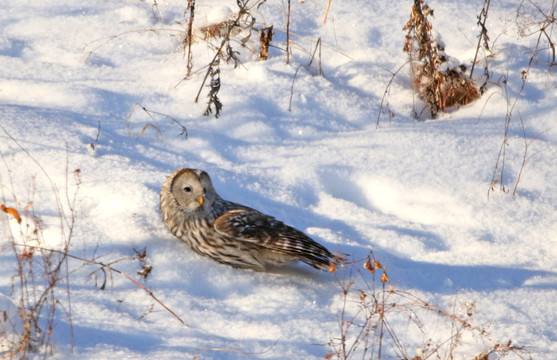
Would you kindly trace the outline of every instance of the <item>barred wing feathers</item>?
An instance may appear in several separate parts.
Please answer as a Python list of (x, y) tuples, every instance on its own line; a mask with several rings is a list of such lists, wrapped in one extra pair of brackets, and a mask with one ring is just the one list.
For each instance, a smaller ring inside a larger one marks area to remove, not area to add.
[(216, 231), (222, 234), (237, 239), (235, 240), (250, 242), (276, 252), (287, 254), (314, 267), (321, 269), (328, 269), (334, 256), (324, 247), (313, 240), (304, 233), (281, 222), (270, 216), (249, 208), (228, 210), (215, 220), (214, 227)]

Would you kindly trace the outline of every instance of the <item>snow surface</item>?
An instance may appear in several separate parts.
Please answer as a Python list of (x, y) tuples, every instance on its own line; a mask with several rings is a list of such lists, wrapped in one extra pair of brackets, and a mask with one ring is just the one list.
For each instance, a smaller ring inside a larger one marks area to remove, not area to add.
[[(257, 61), (257, 33), (244, 50), (236, 43), (242, 62), (237, 68), (221, 62), (221, 88), (218, 96), (224, 105), (221, 117), (204, 116), (207, 88), (197, 104), (194, 100), (214, 50), (203, 40), (193, 44), (194, 64), (192, 78), (185, 80), (186, 60), (181, 43), (185, 29), (185, 1), (48, 0), (44, 1), (9, 1), (0, 12), (0, 131), (2, 202), (23, 212), (30, 200), (42, 223), (45, 245), (58, 248), (63, 238), (56, 199), (75, 193), (74, 169), (81, 172), (70, 254), (106, 262), (129, 256), (144, 247), (153, 270), (145, 283), (137, 274), (139, 263), (125, 260), (113, 266), (139, 280), (190, 326), (185, 327), (135, 284), (114, 272), (104, 291), (91, 273), (98, 267), (70, 259), (71, 333), (66, 297), (61, 294), (49, 358), (110, 359), (235, 359), (239, 358), (320, 359), (330, 352), (329, 341), (337, 337), (342, 301), (340, 283), (349, 279), (354, 269), (341, 267), (335, 274), (321, 273), (300, 264), (272, 274), (232, 269), (196, 255), (169, 234), (160, 219), (158, 193), (166, 175), (179, 167), (204, 168), (211, 176), (222, 197), (254, 207), (304, 231), (329, 248), (362, 260), (371, 250), (387, 268), (392, 285), (448, 310), (463, 302), (475, 303), (475, 320), (489, 331), (492, 340), (528, 346), (536, 359), (553, 359), (557, 350), (557, 129), (557, 76), (548, 63), (549, 52), (542, 50), (534, 59), (522, 94), (521, 71), (526, 69), (538, 35), (519, 36), (516, 0), (492, 1), (487, 24), (494, 56), (489, 60), (492, 84), (478, 102), (441, 115), (434, 121), (413, 118), (413, 108), (418, 106), (406, 67), (394, 79), (386, 98), (393, 117), (382, 114), (376, 127), (381, 101), (393, 73), (406, 62), (403, 27), (409, 16), (411, 1), (332, 0), (327, 22), (323, 23), (327, 1), (292, 1), (293, 58), (286, 65), (283, 2), (269, 0), (253, 12), (257, 27), (275, 25), (275, 36), (268, 61)], [(434, 28), (443, 38), (447, 54), (469, 65), (473, 59), (478, 32), (477, 17), (484, 2), (429, 1), (435, 11)], [(17, 235), (19, 226), (10, 215), (0, 219), (2, 311), (17, 324), (17, 264), (8, 243), (8, 225)], [(503, 135), (508, 106), (518, 97), (509, 131), (503, 182), (510, 193), (488, 192)], [(197, 1), (196, 14), (201, 23), (225, 19), (237, 10), (235, 1)], [(434, 336), (449, 337), (434, 315), (425, 313), (422, 319)], [(525, 140), (530, 144), (516, 195), (511, 195), (522, 164)], [(318, 75), (319, 50), (311, 66), (307, 66), (319, 37), (323, 76)], [(403, 334), (407, 323), (393, 320), (393, 326)], [(406, 348), (411, 358), (417, 353), (412, 343)], [(187, 139), (179, 126), (171, 117), (187, 128)], [(519, 124), (523, 118), (526, 140)]]

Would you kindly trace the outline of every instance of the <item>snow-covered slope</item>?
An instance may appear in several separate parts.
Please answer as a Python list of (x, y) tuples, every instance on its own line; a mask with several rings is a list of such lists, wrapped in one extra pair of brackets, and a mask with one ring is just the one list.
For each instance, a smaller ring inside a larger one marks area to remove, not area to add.
[[(68, 201), (77, 193), (69, 254), (107, 264), (145, 249), (152, 270), (145, 283), (136, 272), (142, 267), (137, 260), (120, 261), (112, 266), (137, 280), (189, 325), (185, 326), (136, 284), (120, 274), (71, 258), (56, 291), (57, 302), (49, 357), (89, 359), (235, 359), (239, 358), (318, 359), (330, 353), (329, 341), (338, 337), (343, 301), (341, 288), (357, 269), (349, 265), (330, 275), (299, 265), (271, 274), (232, 269), (194, 254), (168, 232), (160, 219), (158, 194), (165, 177), (178, 167), (202, 168), (210, 174), (221, 197), (256, 208), (302, 230), (333, 251), (349, 254), (352, 260), (364, 259), (371, 251), (387, 269), (393, 288), (407, 291), (450, 312), (464, 303), (476, 304), (472, 322), (488, 331), (492, 340), (530, 346), (533, 357), (549, 360), (557, 351), (557, 245), (557, 129), (557, 78), (549, 63), (551, 53), (543, 49), (534, 57), (523, 92), (521, 74), (527, 67), (538, 36), (519, 36), (522, 22), (537, 17), (535, 9), (517, 19), (517, 2), (506, 0), (492, 2), (487, 23), (493, 55), (489, 60), (492, 84), (477, 102), (441, 115), (437, 120), (416, 120), (413, 115), (419, 101), (413, 94), (407, 67), (401, 69), (388, 87), (393, 73), (406, 62), (403, 27), (410, 15), (411, 2), (332, 1), (325, 24), (327, 1), (296, 1), (291, 4), (292, 57), (286, 65), (284, 2), (269, 0), (252, 11), (256, 28), (274, 24), (275, 32), (268, 61), (258, 61), (258, 35), (254, 31), (246, 49), (232, 42), (242, 63), (236, 67), (221, 60), (219, 98), (223, 105), (221, 117), (203, 116), (209, 88), (203, 87), (199, 102), (194, 102), (215, 49), (202, 39), (192, 44), (193, 72), (185, 81), (187, 58), (182, 43), (187, 26), (185, 1), (103, 1), (51, 0), (39, 2), (9, 1), (0, 13), (0, 179), (4, 204), (22, 213), (22, 227), (9, 215), (0, 219), (0, 288), (11, 331), (22, 332), (13, 307), (21, 297), (16, 258), (9, 244), (10, 230), (21, 241), (20, 229), (33, 229), (30, 208), (41, 219), (42, 245), (59, 250), (69, 235), (67, 222), (61, 225), (58, 202), (69, 217)], [(448, 54), (470, 65), (479, 33), (476, 18), (484, 3), (440, 0), (428, 3), (435, 11), (434, 30), (442, 36)], [(237, 12), (236, 1), (196, 1), (195, 14), (200, 26)], [(510, 192), (488, 191), (504, 135), (506, 118), (515, 99), (507, 141), (503, 183)], [(434, 338), (448, 339), (435, 314), (426, 312), (419, 317)], [(410, 358), (417, 354), (411, 333), (402, 339)], [(393, 328), (401, 335), (408, 330), (404, 319), (392, 319)], [(385, 106), (394, 116), (378, 115), (386, 89)], [(520, 179), (526, 142), (529, 146)], [(483, 337), (475, 342), (490, 347)], [(464, 358), (478, 355), (472, 349)]]

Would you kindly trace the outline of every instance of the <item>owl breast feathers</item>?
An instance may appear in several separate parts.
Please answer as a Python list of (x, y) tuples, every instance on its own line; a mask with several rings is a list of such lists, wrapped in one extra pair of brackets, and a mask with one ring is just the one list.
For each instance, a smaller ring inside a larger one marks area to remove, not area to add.
[(160, 196), (163, 221), (169, 230), (177, 237), (186, 243), (195, 251), (214, 260), (235, 267), (265, 272), (269, 265), (275, 266), (297, 261), (302, 261), (317, 269), (324, 270), (334, 268), (335, 258), (327, 249), (313, 240), (304, 233), (252, 208), (224, 200), (217, 194), (207, 173), (196, 169), (181, 168), (169, 175), (162, 188)]

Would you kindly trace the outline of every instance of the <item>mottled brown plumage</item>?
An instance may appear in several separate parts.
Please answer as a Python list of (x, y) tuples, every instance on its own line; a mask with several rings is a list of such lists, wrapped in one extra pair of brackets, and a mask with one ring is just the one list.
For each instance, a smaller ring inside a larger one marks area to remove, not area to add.
[(321, 270), (327, 270), (334, 263), (332, 254), (324, 247), (317, 243), (302, 232), (287, 225), (270, 216), (245, 206), (224, 200), (217, 194), (207, 173), (200, 170), (183, 168), (175, 171), (167, 178), (161, 190), (161, 210), (164, 223), (173, 234), (186, 243), (196, 252), (224, 264), (259, 271), (265, 271), (268, 265), (281, 265), (295, 261), (301, 261)]

